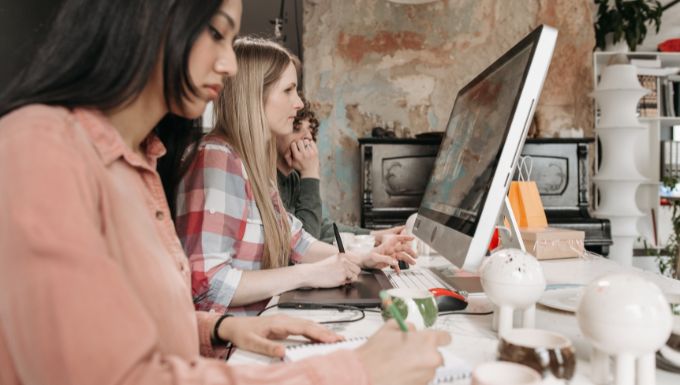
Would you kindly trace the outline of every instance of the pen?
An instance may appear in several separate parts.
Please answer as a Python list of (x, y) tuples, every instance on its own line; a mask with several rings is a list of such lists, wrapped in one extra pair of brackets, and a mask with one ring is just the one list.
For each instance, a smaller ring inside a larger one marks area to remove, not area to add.
[(344, 247), (336, 223), (333, 223), (333, 228), (335, 237), (339, 252), (341, 253), (345, 253)]
[(407, 332), (408, 330), (402, 315), (396, 306), (392, 301), (389, 295), (383, 290), (379, 294), (382, 301), (382, 306), (388, 310), (396, 321), (403, 332)]
[[(338, 247), (339, 253), (345, 253), (344, 246), (337, 227), (336, 223), (333, 223), (333, 228), (336, 241)], [(346, 288), (351, 287), (351, 283), (349, 281), (342, 286)]]

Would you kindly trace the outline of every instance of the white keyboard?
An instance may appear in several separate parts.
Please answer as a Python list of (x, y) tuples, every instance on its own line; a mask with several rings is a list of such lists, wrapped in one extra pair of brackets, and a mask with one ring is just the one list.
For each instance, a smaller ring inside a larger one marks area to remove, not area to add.
[(386, 270), (384, 271), (390, 282), (395, 288), (415, 288), (429, 290), (427, 289), (435, 288), (446, 287), (434, 277), (430, 271), (422, 269), (410, 269), (408, 270), (403, 270), (398, 274), (393, 270)]

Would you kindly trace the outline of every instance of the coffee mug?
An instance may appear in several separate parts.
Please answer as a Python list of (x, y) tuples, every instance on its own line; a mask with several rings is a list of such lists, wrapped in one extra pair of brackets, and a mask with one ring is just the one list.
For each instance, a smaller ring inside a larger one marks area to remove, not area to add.
[(533, 369), (526, 366), (510, 362), (496, 361), (498, 362), (489, 362), (478, 365), (473, 371), (471, 385), (539, 385), (542, 380), (541, 375)]
[(659, 351), (664, 358), (672, 364), (680, 368), (680, 314), (676, 314), (679, 309), (680, 311), (680, 293), (665, 293), (666, 297), (669, 303), (674, 306), (673, 321), (672, 332), (666, 343), (661, 347)]
[(498, 356), (500, 360), (518, 363), (530, 367), (539, 372), (543, 376), (550, 374), (556, 378), (570, 380), (575, 373), (576, 361), (574, 348), (570, 340), (558, 333), (537, 329), (528, 329), (513, 329), (508, 331), (501, 336), (498, 346)]
[[(388, 289), (387, 292), (399, 312), (406, 322), (413, 324), (418, 331), (434, 325), (437, 317), (437, 306), (433, 295), (427, 290), (421, 289), (399, 288)], [(392, 314), (386, 309), (382, 309), (382, 315), (384, 320), (392, 318)]]
[(673, 333), (669, 338), (665, 345), (662, 346), (659, 351), (663, 357), (670, 363), (680, 368), (680, 335)]

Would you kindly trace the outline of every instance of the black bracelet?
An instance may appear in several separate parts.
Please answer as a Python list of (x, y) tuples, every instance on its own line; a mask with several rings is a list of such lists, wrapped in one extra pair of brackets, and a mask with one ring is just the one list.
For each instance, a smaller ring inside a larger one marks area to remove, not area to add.
[(218, 331), (219, 327), (223, 320), (233, 315), (229, 314), (226, 313), (224, 314), (218, 318), (214, 326), (211, 341), (213, 345), (225, 345), (229, 346), (231, 343), (230, 341), (222, 339), (219, 335)]

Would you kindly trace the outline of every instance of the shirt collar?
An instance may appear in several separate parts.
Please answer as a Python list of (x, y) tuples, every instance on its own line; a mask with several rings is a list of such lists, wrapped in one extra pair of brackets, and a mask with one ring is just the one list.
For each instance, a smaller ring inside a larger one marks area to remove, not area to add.
[(121, 157), (132, 166), (155, 170), (157, 159), (166, 153), (165, 147), (158, 137), (152, 132), (144, 141), (143, 147), (145, 152), (143, 157), (136, 153), (125, 144), (120, 134), (102, 112), (96, 110), (77, 108), (74, 112), (75, 117), (82, 126), (106, 166), (109, 165)]

